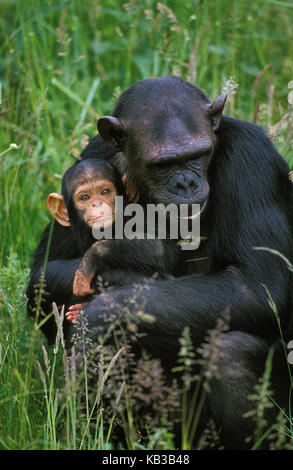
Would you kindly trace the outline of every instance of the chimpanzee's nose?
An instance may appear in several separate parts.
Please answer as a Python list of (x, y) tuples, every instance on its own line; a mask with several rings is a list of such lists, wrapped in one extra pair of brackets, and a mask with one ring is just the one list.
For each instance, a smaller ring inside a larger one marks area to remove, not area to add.
[(102, 205), (103, 203), (104, 202), (99, 199), (94, 199), (96, 200), (93, 200), (91, 205), (93, 206), (91, 207), (98, 207)]
[(170, 179), (167, 188), (170, 192), (174, 193), (179, 196), (186, 197), (187, 197), (193, 193), (198, 186), (197, 181), (196, 175), (192, 174), (194, 173), (189, 173), (176, 174)]

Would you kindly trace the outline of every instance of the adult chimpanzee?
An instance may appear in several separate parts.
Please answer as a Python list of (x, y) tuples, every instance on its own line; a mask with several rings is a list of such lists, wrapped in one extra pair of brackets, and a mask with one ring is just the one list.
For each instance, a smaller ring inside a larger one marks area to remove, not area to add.
[[(221, 353), (218, 358), (218, 376), (213, 381), (205, 409), (221, 429), (225, 445), (229, 448), (245, 447), (244, 439), (251, 431), (252, 422), (242, 415), (251, 408), (252, 404), (248, 397), (263, 371), (268, 349), (276, 345), (275, 360), (278, 365), (279, 392), (283, 392), (287, 401), (285, 384), (286, 359), (279, 354), (279, 327), (267, 297), (268, 290), (276, 306), (285, 340), (293, 338), (292, 305), (292, 277), (282, 259), (264, 250), (253, 250), (257, 245), (277, 250), (289, 259), (293, 260), (293, 191), (288, 176), (289, 169), (262, 129), (255, 125), (222, 115), (226, 97), (220, 96), (211, 105), (207, 96), (200, 89), (176, 77), (163, 77), (138, 82), (121, 95), (111, 116), (102, 118), (97, 122), (101, 137), (118, 152), (127, 171), (127, 179), (139, 192), (142, 202), (181, 203), (200, 203), (202, 207), (201, 232), (205, 240), (197, 252), (207, 254), (208, 260), (200, 272), (190, 273), (172, 280), (158, 281), (141, 292), (145, 311), (154, 315), (156, 322), (149, 324), (141, 323), (141, 329), (149, 334), (141, 337), (141, 344), (172, 367), (178, 347), (178, 340), (185, 326), (189, 326), (195, 347), (202, 343), (208, 329), (214, 328), (218, 319), (228, 308), (230, 313), (229, 331), (221, 335)], [(131, 288), (124, 287), (102, 294), (91, 301), (84, 312), (90, 327), (98, 332), (104, 321), (104, 314), (126, 304), (132, 312), (140, 306), (129, 301)], [(83, 154), (83, 158), (90, 158), (101, 146), (100, 138), (94, 138)], [(67, 271), (73, 261), (63, 261), (64, 277), (71, 278)], [(111, 161), (115, 158), (113, 154), (108, 154)]]

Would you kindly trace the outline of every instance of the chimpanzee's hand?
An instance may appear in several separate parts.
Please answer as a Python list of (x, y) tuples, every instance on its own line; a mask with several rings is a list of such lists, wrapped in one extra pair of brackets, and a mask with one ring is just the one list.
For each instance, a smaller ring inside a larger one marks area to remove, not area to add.
[(77, 320), (81, 312), (88, 304), (88, 302), (83, 303), (75, 304), (69, 307), (68, 311), (65, 315), (67, 319), (73, 323), (75, 323)]
[(93, 294), (95, 292), (93, 288), (91, 288), (91, 282), (94, 276), (94, 273), (87, 276), (79, 269), (78, 269), (75, 274), (73, 285), (73, 294), (78, 297), (79, 296), (84, 296), (89, 294)]
[[(180, 315), (176, 315), (176, 320), (172, 323), (168, 317), (174, 305), (173, 297), (169, 294), (174, 291), (175, 280), (169, 281), (151, 281), (141, 285), (135, 284), (107, 291), (93, 298), (84, 309), (83, 313), (71, 327), (71, 339), (78, 348), (85, 333), (90, 340), (89, 344), (95, 344), (96, 338), (102, 338), (104, 334), (111, 340), (113, 332), (125, 330), (127, 334), (127, 338), (131, 341), (138, 337), (141, 346), (151, 350), (153, 354), (162, 353), (163, 348), (169, 348), (167, 354), (170, 358), (170, 344), (173, 352), (179, 344), (178, 339), (182, 331), (182, 325), (184, 325), (184, 316), (181, 320)], [(160, 285), (164, 294), (164, 286), (170, 283), (165, 298), (160, 292), (155, 300), (155, 290)], [(125, 341), (124, 334), (120, 340)]]

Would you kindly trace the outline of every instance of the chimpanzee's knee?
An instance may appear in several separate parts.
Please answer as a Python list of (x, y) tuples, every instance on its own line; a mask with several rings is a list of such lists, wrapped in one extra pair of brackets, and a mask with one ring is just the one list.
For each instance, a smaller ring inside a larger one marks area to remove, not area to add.
[[(254, 387), (258, 383), (264, 372), (266, 359), (269, 351), (268, 345), (261, 338), (238, 331), (233, 331), (221, 335), (219, 343), (219, 353), (217, 361), (215, 377), (211, 380), (211, 388), (208, 398), (208, 414), (211, 415), (221, 433), (222, 440), (225, 448), (236, 449), (250, 448), (254, 444), (253, 440), (248, 442), (247, 438), (254, 436), (255, 424), (255, 416), (245, 417), (244, 415), (250, 411), (256, 409), (257, 404), (251, 395), (256, 392)], [(275, 416), (277, 410), (272, 410), (272, 408), (268, 408), (270, 416)], [(267, 396), (266, 400), (271, 400)]]

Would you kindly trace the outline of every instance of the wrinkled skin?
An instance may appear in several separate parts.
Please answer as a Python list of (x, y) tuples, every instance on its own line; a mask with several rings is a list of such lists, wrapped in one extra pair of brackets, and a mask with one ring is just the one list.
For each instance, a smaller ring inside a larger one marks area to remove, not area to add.
[[(98, 120), (98, 129), (103, 139), (119, 151), (123, 151), (125, 158), (128, 177), (140, 194), (140, 200), (149, 203), (204, 204), (208, 196), (209, 188), (207, 177), (207, 171), (214, 148), (216, 140), (215, 132), (219, 125), (226, 99), (226, 95), (220, 95), (212, 105), (205, 94), (194, 87), (185, 84), (185, 95), (182, 100), (181, 85), (170, 80), (167, 87), (164, 82), (148, 81), (135, 84), (125, 107), (123, 97), (117, 105), (112, 117), (104, 117)], [(147, 86), (151, 88), (151, 94), (146, 93)]]

